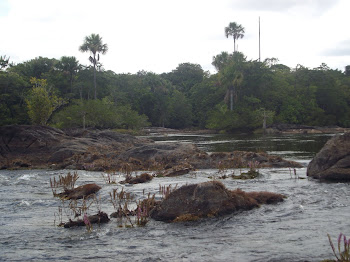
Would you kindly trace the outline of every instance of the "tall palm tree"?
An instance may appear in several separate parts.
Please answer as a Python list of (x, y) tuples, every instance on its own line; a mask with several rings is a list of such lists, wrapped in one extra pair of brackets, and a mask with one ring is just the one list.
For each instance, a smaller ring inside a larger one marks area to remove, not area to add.
[(244, 69), (244, 65), (246, 58), (242, 53), (238, 52), (234, 52), (229, 58), (229, 59), (224, 66), (219, 72), (220, 81), (225, 87), (226, 85), (227, 91), (224, 100), (226, 102), (230, 105), (230, 110), (233, 111), (233, 104), (238, 102), (238, 99), (241, 87), (244, 80), (244, 74), (243, 76)]
[(86, 36), (84, 42), (78, 49), (82, 52), (86, 52), (88, 51), (93, 55), (89, 57), (89, 61), (93, 64), (94, 72), (94, 85), (95, 91), (94, 96), (95, 100), (97, 98), (96, 91), (96, 67), (99, 61), (99, 53), (104, 54), (108, 51), (108, 47), (107, 44), (103, 44), (102, 41), (102, 37), (99, 36), (99, 34), (91, 34), (90, 36)]
[(243, 38), (244, 36), (245, 31), (244, 27), (241, 26), (243, 25), (238, 24), (235, 22), (231, 22), (228, 27), (225, 27), (225, 34), (227, 38), (230, 36), (232, 36), (234, 41), (234, 53), (236, 50), (236, 40), (240, 39), (238, 38)]

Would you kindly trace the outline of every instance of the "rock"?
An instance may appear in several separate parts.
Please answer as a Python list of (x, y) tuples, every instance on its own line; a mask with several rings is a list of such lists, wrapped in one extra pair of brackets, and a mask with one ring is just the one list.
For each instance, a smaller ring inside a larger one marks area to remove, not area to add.
[[(64, 131), (46, 126), (12, 125), (0, 127), (0, 166), (8, 168), (30, 167), (33, 168), (46, 168), (50, 167), (63, 168), (71, 166), (83, 169), (86, 166), (91, 166), (95, 169), (97, 165), (106, 169), (113, 167), (118, 167), (119, 163), (115, 156), (135, 146), (147, 143), (151, 143), (151, 141), (144, 139), (140, 139), (130, 135), (121, 134), (113, 131), (106, 130), (102, 131), (98, 130), (87, 130), (77, 129)], [(19, 159), (21, 160), (22, 165), (17, 164)]]
[(75, 199), (80, 199), (88, 197), (98, 192), (101, 188), (101, 187), (95, 184), (87, 184), (83, 185), (73, 189), (67, 189), (63, 192), (55, 195), (61, 198), (69, 200), (72, 199), (77, 200)]
[(244, 173), (244, 172), (239, 175), (235, 176), (237, 175), (232, 175), (231, 178), (236, 179), (244, 180), (253, 179), (257, 178), (260, 175), (258, 171), (254, 170), (249, 170), (248, 172)]
[(268, 203), (268, 204), (283, 201), (283, 196), (279, 194), (264, 192), (258, 192), (246, 193), (239, 189), (232, 191), (228, 190), (221, 182), (215, 181), (205, 182), (205, 183), (186, 185), (172, 192), (160, 203), (152, 210), (150, 215), (153, 219), (157, 220), (170, 222), (174, 221), (195, 220), (206, 217), (219, 216), (242, 210), (248, 210), (257, 207), (261, 204)]
[(123, 161), (128, 162), (133, 161), (135, 169), (140, 167), (147, 168), (158, 167), (156, 166), (170, 168), (176, 165), (184, 164), (194, 155), (201, 151), (193, 144), (167, 143), (150, 143), (141, 146), (132, 148), (128, 150), (121, 154), (119, 158)]
[(153, 178), (153, 176), (147, 173), (142, 173), (141, 175), (134, 177), (129, 177), (125, 179), (126, 180), (119, 182), (122, 184), (127, 184), (125, 183), (132, 184), (136, 184), (148, 182), (152, 180)]
[[(88, 216), (88, 219), (91, 224), (100, 224), (109, 222), (110, 220), (107, 214), (99, 211), (98, 214), (94, 215)], [(65, 227), (63, 228), (69, 228), (79, 226), (85, 226), (85, 224), (83, 220), (81, 219), (79, 219), (75, 221), (71, 220), (70, 219), (69, 222), (67, 222), (60, 225)]]
[(169, 177), (179, 176), (187, 174), (194, 169), (191, 165), (187, 164), (183, 164), (185, 165), (177, 165), (171, 168), (163, 170), (165, 171), (163, 172), (161, 172), (160, 176)]
[(307, 176), (319, 179), (330, 181), (350, 181), (350, 131), (342, 135), (337, 135), (329, 140), (324, 146), (316, 155), (309, 164), (307, 168)]
[[(227, 168), (247, 167), (250, 161), (258, 161), (261, 167), (302, 167), (298, 163), (285, 160), (277, 156), (270, 156), (265, 153), (258, 153), (239, 151), (208, 154), (200, 150), (194, 144), (168, 143), (154, 143), (153, 141), (107, 130), (87, 130), (77, 129), (61, 130), (45, 126), (26, 126), (13, 125), (0, 127), (0, 168), (51, 168), (62, 169), (66, 168), (92, 170), (92, 171), (119, 170), (126, 164), (130, 165), (132, 170), (168, 170), (169, 176), (187, 174), (192, 168), (197, 169), (217, 168), (221, 166)], [(190, 166), (191, 168), (178, 168), (183, 167)]]

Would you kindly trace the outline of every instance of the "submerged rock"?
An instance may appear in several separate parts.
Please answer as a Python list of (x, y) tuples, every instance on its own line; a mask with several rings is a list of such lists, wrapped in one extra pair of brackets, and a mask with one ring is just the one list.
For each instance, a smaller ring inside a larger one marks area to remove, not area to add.
[[(94, 215), (88, 216), (88, 220), (90, 223), (91, 224), (97, 224), (108, 223), (110, 220), (107, 214), (101, 211)], [(79, 226), (86, 226), (86, 225), (84, 221), (85, 220), (79, 219), (75, 221), (71, 220), (69, 220), (69, 222), (64, 223), (59, 226), (63, 226), (65, 228), (69, 228)]]
[(60, 198), (69, 200), (71, 199), (75, 200), (79, 199), (86, 198), (98, 192), (101, 188), (101, 187), (95, 184), (87, 184), (71, 189), (67, 189), (63, 192), (55, 195), (59, 197), (61, 197)]
[(119, 182), (122, 184), (126, 184), (126, 183), (130, 184), (134, 184), (145, 183), (151, 181), (153, 178), (153, 176), (147, 173), (142, 173), (141, 175), (134, 177), (128, 177), (123, 181)]
[(195, 220), (206, 217), (219, 216), (236, 212), (242, 210), (249, 210), (259, 206), (261, 204), (270, 204), (283, 201), (284, 196), (279, 194), (267, 192), (255, 192), (247, 193), (239, 189), (231, 191), (226, 188), (221, 182), (215, 181), (205, 182), (205, 183), (186, 185), (174, 191), (153, 209), (150, 215), (153, 219), (157, 220), (170, 222), (174, 221)]
[(342, 135), (338, 135), (330, 139), (324, 146), (316, 155), (313, 159), (309, 164), (307, 168), (307, 176), (319, 179), (330, 181), (350, 181), (350, 132), (349, 132)]

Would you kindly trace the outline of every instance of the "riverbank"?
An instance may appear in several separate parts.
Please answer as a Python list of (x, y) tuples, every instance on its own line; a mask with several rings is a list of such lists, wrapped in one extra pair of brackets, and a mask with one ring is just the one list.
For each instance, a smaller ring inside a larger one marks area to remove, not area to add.
[[(323, 126), (325, 127), (317, 126), (313, 126), (290, 124), (274, 124), (266, 128), (265, 133), (268, 134), (335, 134), (349, 132), (350, 128), (345, 128), (337, 126)], [(217, 130), (205, 129), (183, 129), (181, 130), (162, 127), (150, 127), (142, 130), (142, 133), (146, 135), (152, 135), (187, 134), (193, 134), (197, 135), (202, 134), (202, 135), (207, 134), (216, 134), (221, 133)], [(264, 129), (258, 129), (251, 133), (264, 133)], [(237, 131), (234, 133), (247, 133), (245, 129), (245, 131)]]
[(300, 125), (290, 124), (275, 124), (270, 126), (266, 129), (266, 133), (273, 134), (271, 133), (292, 134), (333, 134), (344, 133), (350, 131), (350, 128), (345, 128), (337, 126), (323, 126), (325, 127), (315, 126)]

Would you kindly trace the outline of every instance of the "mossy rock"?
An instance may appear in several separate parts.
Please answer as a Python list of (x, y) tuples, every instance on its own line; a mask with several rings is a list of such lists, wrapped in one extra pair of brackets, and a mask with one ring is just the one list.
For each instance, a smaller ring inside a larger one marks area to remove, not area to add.
[(247, 171), (249, 172), (242, 173), (238, 176), (232, 176), (233, 179), (242, 179), (240, 180), (254, 179), (258, 177), (259, 177), (260, 173), (258, 171), (252, 170)]

